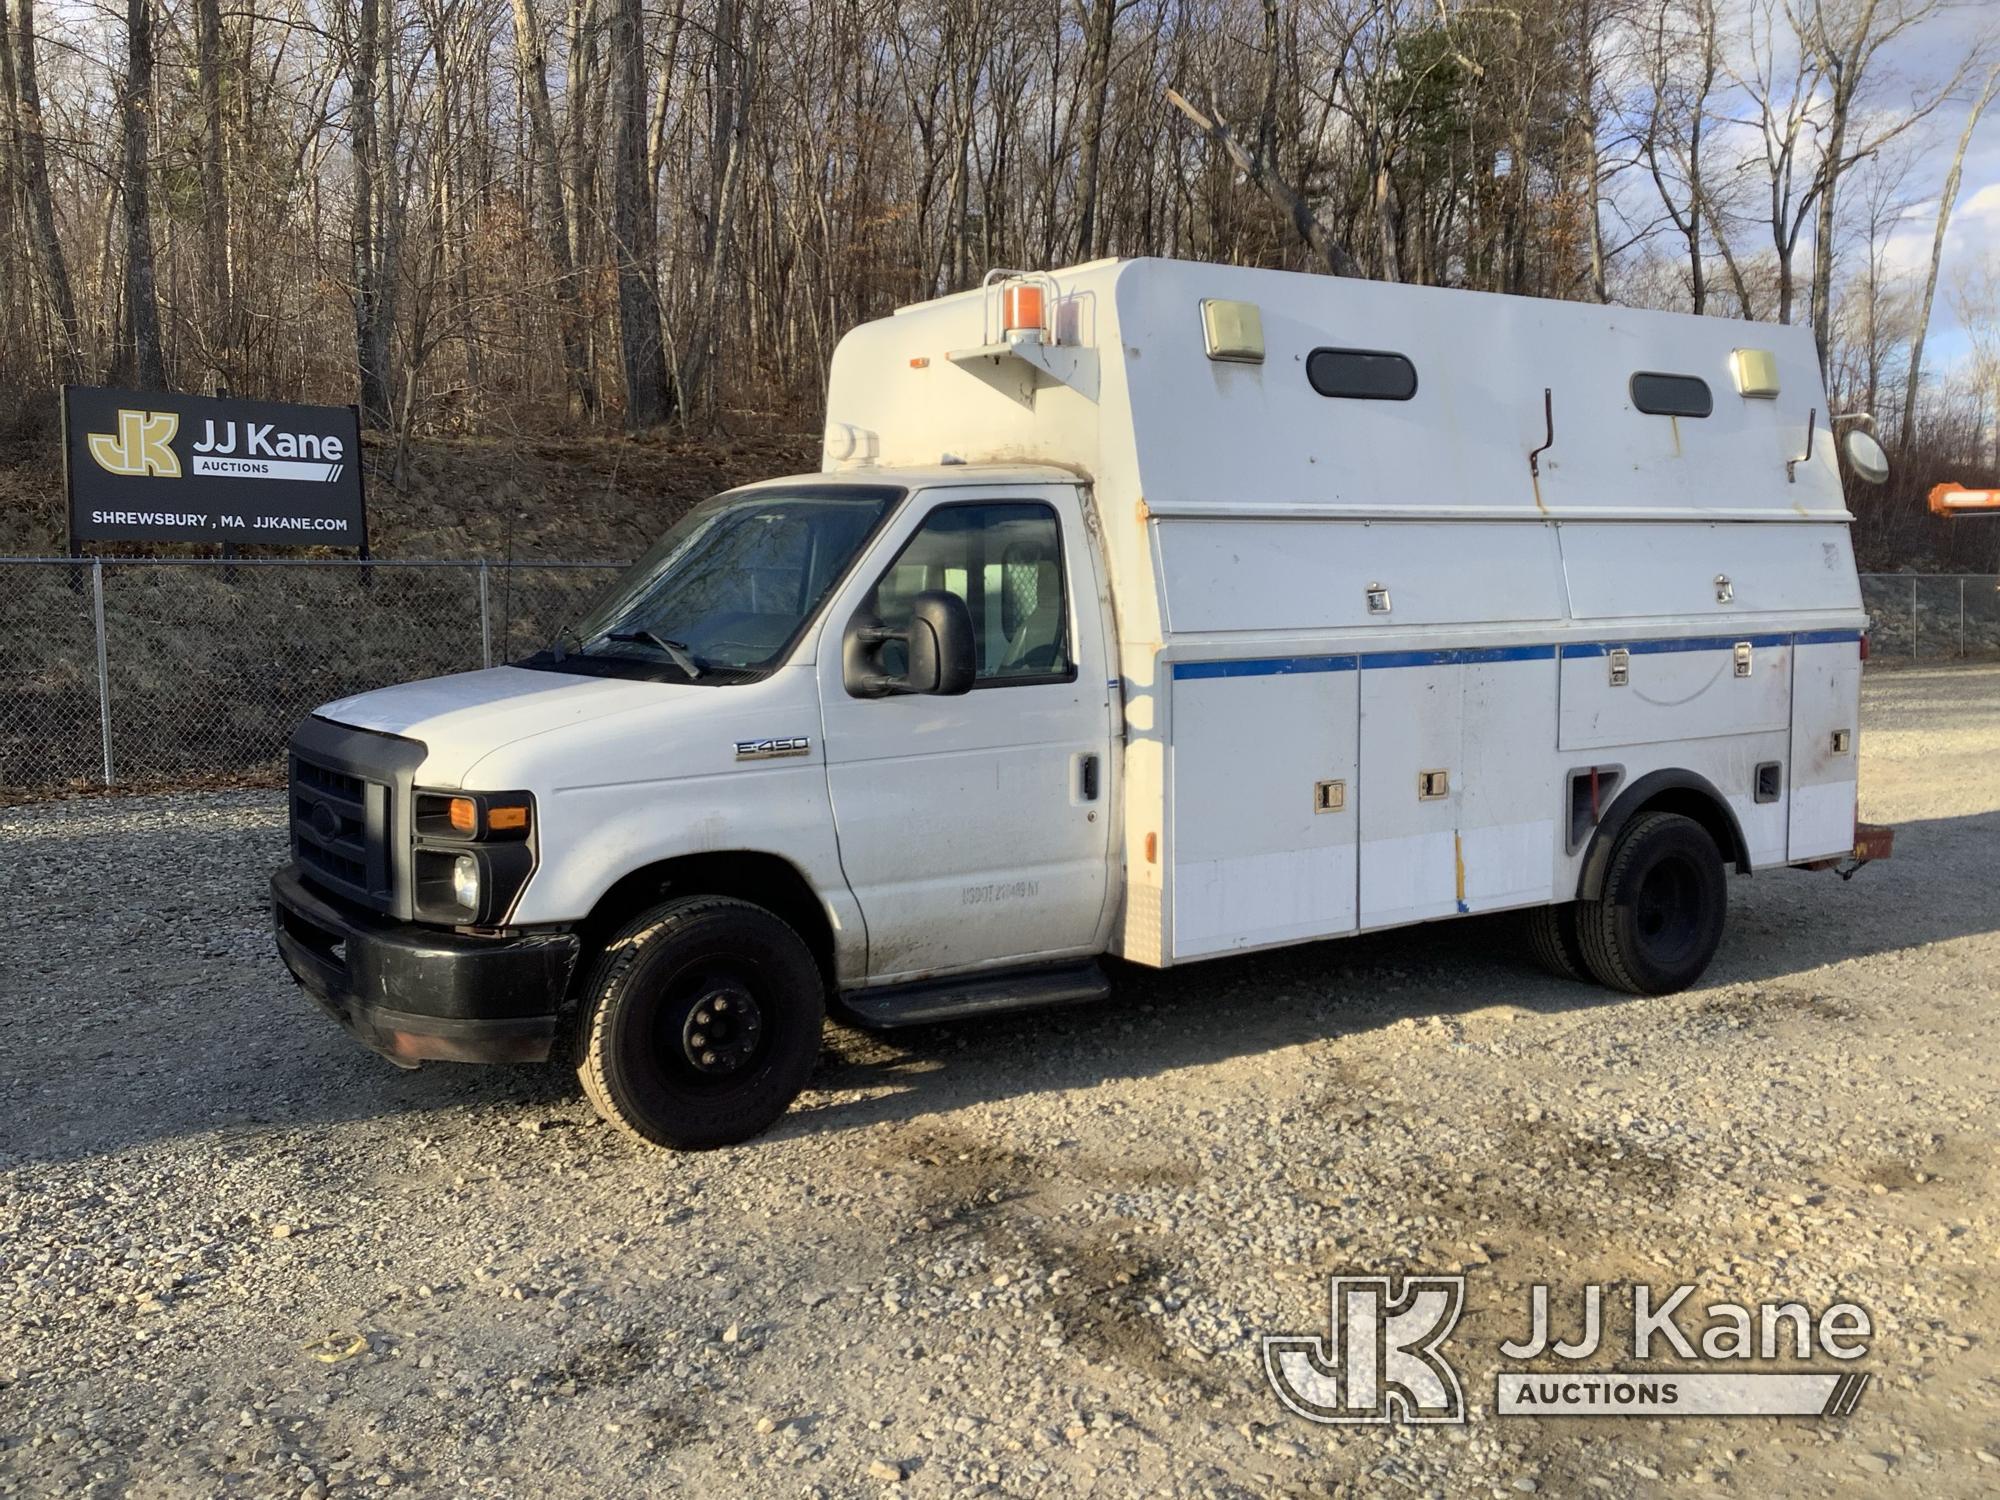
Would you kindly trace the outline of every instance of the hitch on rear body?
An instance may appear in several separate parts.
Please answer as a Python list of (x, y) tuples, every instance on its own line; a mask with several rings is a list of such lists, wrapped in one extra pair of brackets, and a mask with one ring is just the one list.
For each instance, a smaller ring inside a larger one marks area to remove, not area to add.
[(1849, 880), (1866, 864), (1892, 857), (1895, 831), (1891, 826), (1857, 823), (1853, 848), (1850, 856), (1812, 861), (1801, 867), (1810, 870), (1833, 869), (1844, 880)]

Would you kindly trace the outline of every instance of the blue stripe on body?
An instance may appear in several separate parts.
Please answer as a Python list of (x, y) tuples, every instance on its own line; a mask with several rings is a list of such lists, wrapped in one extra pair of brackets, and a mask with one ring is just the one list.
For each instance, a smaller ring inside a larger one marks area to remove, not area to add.
[(1173, 679), (1188, 680), (1470, 664), (1554, 659), (1558, 655), (1585, 657), (1603, 656), (1621, 647), (1634, 655), (1729, 650), (1746, 639), (1753, 648), (1858, 642), (1860, 633), (1850, 629), (1738, 636), (1710, 636), (1628, 641), (1597, 641), (1487, 648), (1460, 648), (1355, 654), (1174, 662)]
[(1364, 669), (1381, 669), (1414, 666), (1436, 666), (1553, 659), (1557, 649), (1553, 644), (1497, 648), (1467, 648), (1420, 651), (1369, 653), (1361, 661)]
[(1625, 649), (1632, 655), (1683, 653), (1713, 650), (1730, 650), (1746, 640), (1753, 648), (1782, 647), (1793, 644), (1794, 636), (1787, 634), (1700, 637), (1658, 640), (1610, 641), (1564, 643), (1562, 655), (1584, 657), (1604, 656), (1614, 649)]
[(1347, 671), (1357, 669), (1357, 658), (1353, 655), (1221, 660), (1183, 661), (1172, 664), (1174, 680), (1192, 680)]

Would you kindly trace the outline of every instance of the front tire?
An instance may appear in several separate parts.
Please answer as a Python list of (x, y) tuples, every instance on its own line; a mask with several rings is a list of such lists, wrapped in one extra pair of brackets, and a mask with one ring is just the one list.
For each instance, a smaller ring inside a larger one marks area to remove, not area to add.
[(1700, 978), (1720, 944), (1727, 908), (1726, 879), (1721, 855), (1709, 833), (1693, 820), (1679, 814), (1653, 813), (1639, 816), (1620, 836), (1611, 857), (1600, 899), (1579, 903), (1577, 924), (1585, 962), (1600, 984), (1638, 994), (1664, 994), (1684, 989)]
[(639, 915), (609, 941), (588, 983), (577, 1073), (590, 1101), (605, 1120), (648, 1144), (691, 1150), (729, 1145), (757, 1135), (784, 1113), (803, 1087), (818, 1055), (825, 1008), (824, 984), (811, 952), (791, 927), (770, 912), (746, 902), (715, 896), (668, 901)]

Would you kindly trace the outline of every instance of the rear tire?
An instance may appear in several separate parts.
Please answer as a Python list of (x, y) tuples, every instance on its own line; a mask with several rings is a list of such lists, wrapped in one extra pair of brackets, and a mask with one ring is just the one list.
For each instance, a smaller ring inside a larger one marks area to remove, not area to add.
[(610, 939), (587, 985), (577, 1075), (601, 1117), (642, 1142), (679, 1149), (705, 1149), (740, 1142), (761, 1132), (782, 1115), (802, 1089), (818, 1055), (825, 1005), (823, 980), (808, 947), (787, 924), (763, 908), (730, 898), (700, 897), (671, 901), (642, 913)]
[(1600, 899), (1577, 904), (1577, 925), (1585, 962), (1600, 984), (1638, 994), (1662, 994), (1684, 989), (1700, 978), (1720, 944), (1727, 910), (1726, 879), (1721, 855), (1709, 833), (1693, 820), (1679, 814), (1653, 813), (1640, 815), (1620, 836), (1612, 854)]
[(1556, 977), (1587, 983), (1592, 978), (1582, 947), (1578, 926), (1578, 903), (1566, 902), (1529, 909), (1525, 915), (1524, 928), (1530, 950), (1537, 962)]

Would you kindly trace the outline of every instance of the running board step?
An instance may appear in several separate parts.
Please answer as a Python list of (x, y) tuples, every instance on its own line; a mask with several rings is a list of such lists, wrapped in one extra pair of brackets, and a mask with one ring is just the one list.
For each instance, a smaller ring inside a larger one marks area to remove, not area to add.
[(861, 1024), (871, 1029), (888, 1029), (1100, 1000), (1109, 996), (1109, 981), (1095, 960), (1080, 965), (1010, 972), (996, 975), (974, 975), (853, 992), (842, 996), (843, 1004)]

